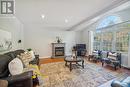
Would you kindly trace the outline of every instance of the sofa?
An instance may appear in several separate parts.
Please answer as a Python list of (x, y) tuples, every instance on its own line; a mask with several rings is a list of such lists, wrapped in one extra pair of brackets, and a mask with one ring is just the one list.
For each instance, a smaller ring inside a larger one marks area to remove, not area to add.
[(116, 81), (116, 80), (111, 83), (111, 87), (130, 87), (130, 76), (128, 77), (122, 81), (120, 82), (121, 81)]
[(118, 67), (122, 68), (121, 67), (121, 53), (113, 52), (107, 52), (107, 57), (106, 58), (102, 58), (101, 63), (102, 61), (102, 66), (104, 66), (104, 64), (108, 64), (114, 67), (115, 71), (117, 68)]
[[(8, 87), (33, 87), (33, 81), (32, 77), (33, 73), (32, 71), (28, 71), (18, 75), (9, 76), (10, 73), (9, 72), (8, 65), (10, 61), (17, 57), (17, 55), (21, 55), (19, 54), (26, 52), (23, 50), (15, 50), (17, 51), (13, 51), (0, 55), (0, 79), (3, 80), (7, 80), (8, 82)], [(34, 60), (30, 61), (30, 64), (37, 64), (38, 66), (39, 62), (39, 57), (40, 56), (36, 55)]]

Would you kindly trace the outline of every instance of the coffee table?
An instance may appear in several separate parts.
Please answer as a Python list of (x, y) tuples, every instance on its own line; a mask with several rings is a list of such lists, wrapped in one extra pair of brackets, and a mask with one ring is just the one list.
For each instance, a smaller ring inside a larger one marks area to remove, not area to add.
[[(84, 68), (84, 61), (83, 57), (78, 57), (74, 58), (71, 56), (66, 56), (68, 57), (64, 57), (66, 58), (64, 59), (66, 63), (65, 62), (65, 66), (69, 66), (70, 70), (71, 72), (72, 70), (72, 64), (74, 64), (78, 66), (82, 66), (80, 67)], [(81, 62), (81, 64), (78, 63)], [(69, 64), (70, 65), (67, 64), (68, 62)]]

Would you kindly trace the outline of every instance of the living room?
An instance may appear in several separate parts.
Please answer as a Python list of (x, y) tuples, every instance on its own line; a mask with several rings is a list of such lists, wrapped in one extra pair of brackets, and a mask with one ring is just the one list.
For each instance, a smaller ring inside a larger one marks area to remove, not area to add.
[[(130, 49), (129, 39), (130, 25), (130, 1), (128, 0), (78, 0), (77, 1), (73, 0), (37, 0), (39, 1), (31, 0), (0, 0), (1, 5), (0, 8), (0, 55), (0, 87), (63, 87), (124, 87), (130, 87), (130, 70)], [(18, 66), (12, 64), (19, 64), (19, 68)]]

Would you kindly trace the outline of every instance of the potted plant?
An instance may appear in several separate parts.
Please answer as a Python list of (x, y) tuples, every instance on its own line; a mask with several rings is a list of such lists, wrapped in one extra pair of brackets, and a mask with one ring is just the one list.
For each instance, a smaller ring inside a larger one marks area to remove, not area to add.
[(32, 51), (32, 49), (30, 48), (26, 49), (29, 51)]

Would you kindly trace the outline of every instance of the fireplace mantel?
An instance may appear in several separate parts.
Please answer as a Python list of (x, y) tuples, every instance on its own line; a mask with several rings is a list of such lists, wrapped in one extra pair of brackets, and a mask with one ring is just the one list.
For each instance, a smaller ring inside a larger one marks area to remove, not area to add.
[(65, 43), (52, 43), (52, 58), (64, 58), (65, 56)]

